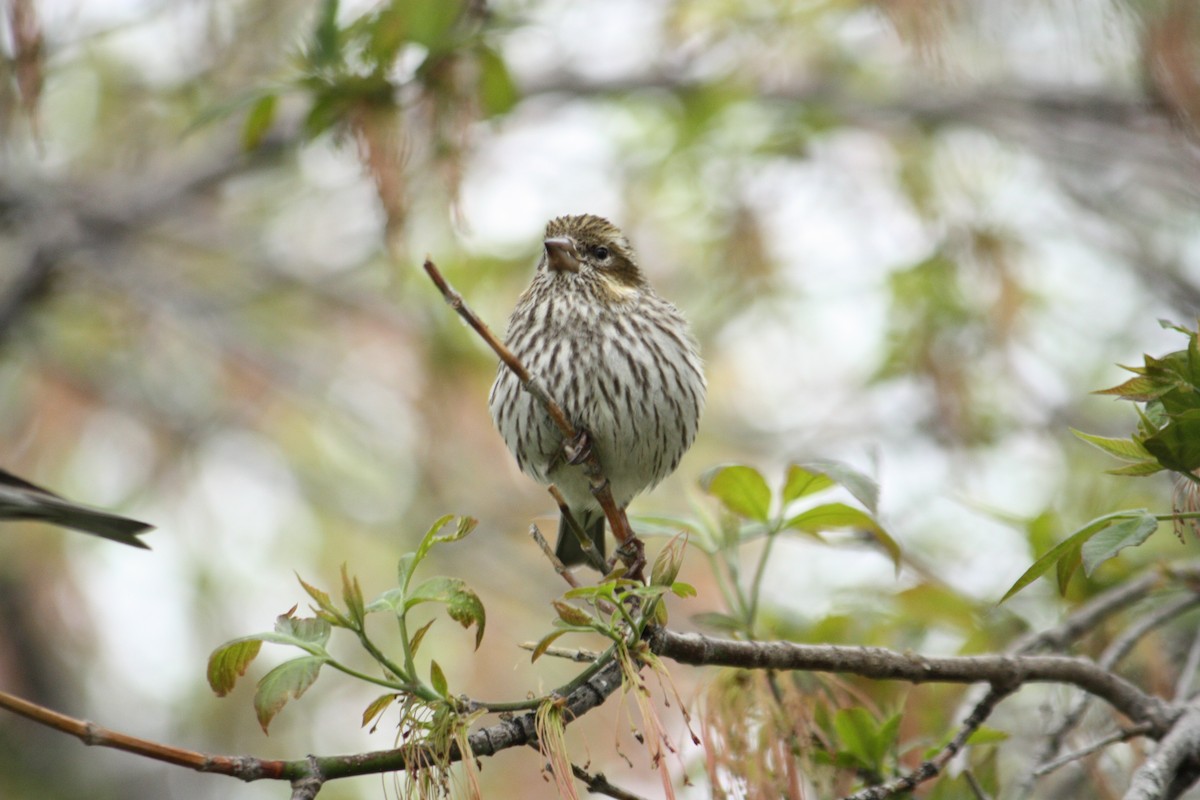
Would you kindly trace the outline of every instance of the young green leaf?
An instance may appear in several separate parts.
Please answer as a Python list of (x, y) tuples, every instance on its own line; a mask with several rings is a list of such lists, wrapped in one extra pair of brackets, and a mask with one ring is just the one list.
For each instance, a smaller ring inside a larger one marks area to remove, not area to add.
[(1099, 532), (1082, 546), (1081, 554), (1084, 571), (1089, 577), (1102, 562), (1114, 557), (1119, 551), (1127, 547), (1142, 545), (1157, 529), (1160, 522), (1152, 515), (1145, 513), (1138, 516), (1121, 520)]
[(760, 473), (751, 467), (742, 465), (730, 465), (715, 468), (707, 472), (701, 479), (702, 488), (715, 497), (728, 509), (737, 515), (765, 523), (769, 519), (771, 493), (766, 481)]
[(1071, 428), (1071, 432), (1080, 439), (1115, 457), (1128, 461), (1140, 462), (1150, 458), (1150, 454), (1138, 441), (1128, 438), (1110, 438), (1090, 434)]
[(683, 562), (683, 557), (687, 542), (687, 535), (681, 532), (668, 542), (659, 552), (653, 565), (650, 584), (657, 586), (670, 586), (678, 575)]
[(410, 592), (404, 603), (404, 611), (424, 602), (438, 602), (444, 604), (449, 616), (466, 628), (476, 624), (476, 649), (481, 642), (486, 624), (486, 615), (484, 607), (477, 595), (460, 579), (439, 576), (427, 579)]
[(325, 662), (325, 658), (314, 656), (305, 656), (282, 663), (270, 671), (259, 681), (254, 701), (254, 706), (259, 723), (265, 734), (275, 715), (292, 699), (298, 699), (317, 679), (321, 667)]
[(1140, 516), (1147, 513), (1143, 508), (1116, 512), (1095, 519), (1076, 531), (1069, 537), (1052, 548), (1035, 561), (1009, 589), (999, 602), (1002, 603), (1023, 589), (1062, 560), (1058, 574), (1060, 587), (1065, 586), (1065, 582), (1071, 575), (1078, 564), (1079, 550), (1086, 541), (1102, 530), (1121, 520)]
[(788, 468), (782, 494), (782, 501), (785, 506), (795, 500), (823, 491), (836, 485), (835, 481), (824, 473), (808, 469), (797, 464), (791, 464)]
[(273, 123), (277, 104), (277, 96), (273, 94), (268, 94), (261, 97), (252, 107), (246, 118), (242, 131), (242, 146), (245, 151), (251, 151), (258, 147)]
[(426, 633), (432, 626), (436, 620), (431, 619), (414, 633), (411, 637), (409, 644), (409, 648), (412, 655), (415, 656)]
[(879, 487), (876, 481), (860, 471), (842, 462), (825, 459), (819, 459), (797, 465), (807, 470), (827, 476), (847, 490), (873, 514), (878, 512)]
[(343, 601), (349, 613), (349, 618), (353, 626), (360, 630), (364, 622), (365, 612), (365, 605), (361, 587), (356, 577), (351, 577), (344, 563), (341, 568), (341, 574), (343, 586)]
[(479, 47), (476, 52), (479, 72), (479, 94), (481, 103), (486, 116), (493, 117), (507, 113), (514, 107), (519, 98), (518, 90), (502, 57), (493, 49), (486, 47)]
[(559, 600), (553, 600), (552, 604), (558, 616), (561, 620), (569, 625), (582, 627), (591, 625), (594, 620), (590, 614), (583, 610), (577, 607)]
[(448, 684), (443, 671), (438, 662), (434, 660), (430, 665), (430, 675), (432, 687), (437, 694), (444, 698), (449, 698)]
[(556, 640), (570, 631), (567, 629), (557, 629), (543, 637), (537, 644), (532, 651), (531, 662), (538, 660), (549, 648)]
[(331, 636), (331, 625), (323, 619), (317, 618), (297, 618), (290, 613), (276, 617), (275, 632), (299, 645), (310, 645), (322, 649)]
[(865, 512), (842, 503), (828, 503), (811, 508), (788, 519), (783, 528), (800, 531), (816, 536), (822, 531), (843, 528), (853, 528), (867, 533), (882, 547), (898, 571), (902, 562), (902, 552), (897, 542), (875, 519)]
[(258, 638), (244, 638), (229, 642), (215, 649), (210, 656), (207, 667), (207, 677), (209, 685), (218, 697), (224, 696), (232, 690), (238, 678), (244, 675), (249, 665), (260, 652), (262, 640)]
[(832, 723), (843, 750), (850, 755), (863, 767), (877, 772), (881, 771), (883, 757), (886, 755), (886, 744), (881, 744), (876, 721), (866, 709), (860, 707), (842, 708), (834, 715)]
[(393, 702), (394, 702), (402, 696), (397, 693), (387, 693), (377, 698), (369, 704), (363, 712), (362, 719), (362, 727), (366, 727), (370, 723), (383, 715)]

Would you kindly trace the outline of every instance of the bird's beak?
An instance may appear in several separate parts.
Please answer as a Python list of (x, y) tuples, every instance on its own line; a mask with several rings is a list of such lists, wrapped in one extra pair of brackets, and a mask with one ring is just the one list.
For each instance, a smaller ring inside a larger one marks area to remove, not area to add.
[(578, 272), (581, 267), (574, 241), (567, 237), (546, 238), (544, 245), (548, 267), (555, 272)]

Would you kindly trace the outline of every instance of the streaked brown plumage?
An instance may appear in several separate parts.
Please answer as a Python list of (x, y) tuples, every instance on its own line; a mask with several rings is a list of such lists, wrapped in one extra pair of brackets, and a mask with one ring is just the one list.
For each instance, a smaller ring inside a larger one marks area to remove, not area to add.
[[(575, 425), (585, 431), (611, 486), (614, 499), (623, 509), (635, 495), (655, 485), (672, 472), (694, 440), (704, 404), (706, 387), (697, 345), (685, 319), (673, 305), (657, 295), (641, 273), (629, 242), (611, 222), (593, 215), (558, 217), (547, 224), (543, 251), (531, 284), (521, 297), (507, 324), (506, 344), (541, 382)], [(561, 432), (505, 366), (501, 365), (488, 401), (493, 419), (522, 470), (543, 484), (557, 484), (574, 516), (604, 553), (604, 518), (581, 469), (566, 462)], [(556, 553), (567, 566), (586, 562), (585, 554), (561, 522)]]

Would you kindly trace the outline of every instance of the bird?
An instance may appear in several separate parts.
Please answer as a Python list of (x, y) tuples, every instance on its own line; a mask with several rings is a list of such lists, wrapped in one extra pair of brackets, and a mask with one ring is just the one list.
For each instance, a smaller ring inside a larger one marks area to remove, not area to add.
[(137, 537), (154, 528), (149, 524), (69, 501), (50, 491), (27, 481), (0, 468), (0, 520), (27, 520), (47, 522), (104, 538), (134, 547), (145, 549), (150, 547)]
[[(699, 347), (686, 319), (673, 304), (659, 296), (648, 282), (625, 235), (612, 222), (593, 214), (558, 216), (546, 225), (541, 255), (528, 288), (521, 295), (507, 323), (505, 343), (561, 408), (596, 456), (618, 506), (623, 510), (636, 495), (655, 486), (672, 472), (695, 440), (706, 397), (706, 383)], [(592, 493), (589, 480), (563, 447), (581, 444), (566, 441), (542, 405), (522, 387), (514, 373), (502, 362), (489, 395), (489, 410), (497, 428), (522, 471), (542, 484), (556, 484), (566, 501), (566, 508), (605, 557), (604, 514)], [(560, 521), (555, 555), (566, 567), (587, 564), (601, 570), (572, 533), (564, 513)]]

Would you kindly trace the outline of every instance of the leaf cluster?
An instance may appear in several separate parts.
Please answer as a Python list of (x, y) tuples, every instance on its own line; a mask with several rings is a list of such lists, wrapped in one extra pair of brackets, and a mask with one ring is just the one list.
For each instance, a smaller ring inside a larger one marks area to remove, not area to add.
[[(1161, 320), (1163, 326), (1187, 336), (1187, 346), (1161, 357), (1144, 356), (1143, 365), (1122, 367), (1135, 375), (1121, 384), (1095, 393), (1138, 403), (1138, 425), (1128, 438), (1114, 438), (1073, 431), (1080, 439), (1127, 463), (1109, 471), (1113, 475), (1143, 477), (1166, 470), (1176, 473), (1183, 482), (1200, 483), (1195, 473), (1200, 467), (1200, 346), (1197, 331)], [(1177, 510), (1170, 514), (1153, 514), (1145, 509), (1129, 509), (1106, 514), (1090, 521), (1038, 558), (1004, 595), (1001, 603), (1053, 568), (1060, 593), (1064, 593), (1071, 578), (1082, 564), (1087, 575), (1125, 548), (1142, 545), (1158, 528), (1161, 521), (1196, 517), (1196, 513)]]
[[(475, 648), (479, 647), (486, 627), (486, 613), (480, 599), (461, 579), (437, 576), (414, 582), (416, 571), (433, 546), (462, 539), (473, 530), (476, 520), (466, 517), (456, 518), (449, 515), (439, 518), (424, 535), (416, 551), (402, 556), (398, 569), (398, 585), (368, 603), (358, 582), (342, 567), (342, 604), (336, 604), (328, 593), (300, 579), (300, 583), (312, 601), (313, 617), (296, 617), (296, 606), (278, 617), (273, 631), (240, 637), (217, 647), (208, 658), (208, 683), (219, 697), (229, 693), (257, 656), (264, 642), (297, 648), (305, 654), (276, 666), (258, 681), (253, 705), (264, 733), (275, 716), (290, 700), (299, 698), (314, 683), (325, 665), (356, 678), (388, 688), (388, 692), (371, 703), (364, 712), (363, 724), (368, 725), (396, 701), (404, 703), (406, 721), (416, 723), (418, 708), (431, 709), (433, 723), (422, 722), (432, 732), (450, 733), (449, 724), (462, 708), (450, 694), (444, 672), (437, 661), (431, 661), (428, 682), (420, 676), (414, 658), (436, 618), (412, 631), (408, 613), (417, 606), (430, 602), (442, 605), (448, 616), (466, 628), (475, 627)], [(335, 628), (351, 632), (378, 668), (378, 676), (359, 672), (335, 657), (327, 647)], [(375, 613), (393, 617), (399, 629), (402, 651), (400, 660), (393, 660), (374, 643), (367, 630), (367, 618)]]

